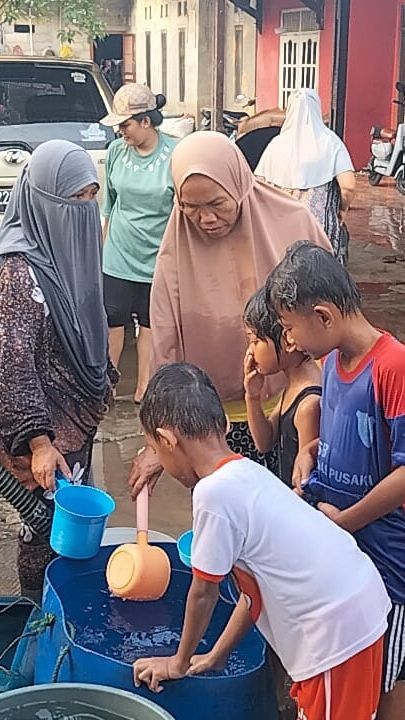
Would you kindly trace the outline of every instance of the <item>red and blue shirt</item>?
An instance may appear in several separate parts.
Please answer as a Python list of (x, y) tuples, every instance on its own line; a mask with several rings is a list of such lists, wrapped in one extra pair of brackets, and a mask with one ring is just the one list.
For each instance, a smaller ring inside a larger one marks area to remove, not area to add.
[[(354, 371), (348, 373), (341, 367), (338, 350), (329, 354), (324, 364), (319, 453), (317, 469), (311, 476), (308, 486), (310, 493), (316, 500), (330, 503), (342, 510), (347, 508), (360, 500), (396, 468), (405, 465), (405, 346), (388, 333), (384, 333)], [(405, 507), (399, 508), (356, 532), (355, 536), (361, 549), (371, 557), (381, 574), (392, 602), (405, 604)]]

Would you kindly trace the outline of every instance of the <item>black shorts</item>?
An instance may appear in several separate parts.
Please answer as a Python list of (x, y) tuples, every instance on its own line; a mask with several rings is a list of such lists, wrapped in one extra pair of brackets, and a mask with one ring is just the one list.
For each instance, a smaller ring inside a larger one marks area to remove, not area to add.
[(130, 322), (132, 315), (136, 315), (140, 326), (150, 328), (150, 317), (149, 313), (151, 284), (142, 282), (131, 281), (117, 278), (105, 274), (103, 275), (104, 285), (104, 302), (108, 319), (108, 324), (110, 328), (125, 326)]
[(394, 604), (392, 609), (388, 617), (388, 627), (384, 639), (384, 650), (383, 681), (382, 690), (385, 694), (391, 692), (398, 681), (405, 681), (405, 605)]

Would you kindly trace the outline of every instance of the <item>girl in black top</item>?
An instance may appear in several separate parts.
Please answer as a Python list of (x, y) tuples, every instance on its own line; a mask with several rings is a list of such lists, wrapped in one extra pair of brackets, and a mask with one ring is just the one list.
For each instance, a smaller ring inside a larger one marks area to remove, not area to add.
[[(264, 287), (249, 300), (244, 313), (244, 322), (249, 344), (244, 363), (244, 385), (249, 427), (257, 448), (261, 452), (265, 453), (277, 446), (279, 457), (279, 476), (289, 487), (293, 487), (294, 464), (298, 453), (306, 445), (319, 436), (321, 381), (321, 372), (315, 361), (296, 349), (295, 345), (289, 343), (274, 311), (266, 307)], [(293, 720), (296, 716), (296, 708), (290, 697), (291, 681), (277, 656), (270, 650), (269, 655), (276, 692), (280, 720)], [(286, 387), (273, 412), (267, 418), (262, 408), (261, 394), (266, 376), (275, 374), (284, 371), (287, 383)]]
[[(288, 486), (293, 487), (293, 473), (296, 456), (303, 447), (319, 436), (320, 401), (321, 389), (321, 371), (315, 361), (296, 349), (295, 345), (289, 343), (274, 311), (270, 310), (266, 307), (264, 287), (250, 299), (245, 309), (244, 321), (249, 343), (244, 365), (244, 383), (249, 427), (258, 450), (265, 453), (278, 445), (280, 477)], [(284, 372), (288, 384), (270, 417), (266, 417), (262, 408), (261, 397), (265, 376)]]

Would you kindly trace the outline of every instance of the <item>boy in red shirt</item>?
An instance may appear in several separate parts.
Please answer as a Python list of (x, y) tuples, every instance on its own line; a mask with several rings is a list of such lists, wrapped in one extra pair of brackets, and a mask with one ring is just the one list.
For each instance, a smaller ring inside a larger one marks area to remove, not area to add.
[(309, 243), (300, 242), (292, 246), (266, 283), (267, 303), (277, 310), (283, 327), (296, 346), (316, 359), (324, 357), (320, 437), (301, 452), (295, 467), (295, 482), (300, 492), (304, 484), (305, 494), (318, 503), (318, 507), (341, 527), (353, 533), (361, 549), (370, 556), (380, 572), (393, 605), (384, 650), (383, 693), (378, 716), (380, 720), (405, 720), (405, 524), (405, 346), (391, 335), (372, 326), (362, 314), (360, 294), (350, 275), (330, 254)]

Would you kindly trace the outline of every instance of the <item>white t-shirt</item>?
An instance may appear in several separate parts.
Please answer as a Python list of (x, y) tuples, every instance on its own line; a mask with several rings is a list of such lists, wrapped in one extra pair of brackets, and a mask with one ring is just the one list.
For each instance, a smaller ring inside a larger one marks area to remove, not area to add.
[(199, 481), (193, 495), (194, 536), (192, 548), (192, 562), (194, 574), (217, 583), (233, 569), (241, 591), (248, 597), (252, 619), (279, 657), (293, 681), (301, 681), (315, 676), (340, 664), (374, 643), (384, 634), (391, 605), (382, 580), (372, 561), (359, 549), (353, 537), (293, 493), (278, 478), (263, 467), (247, 459), (239, 459), (226, 462), (211, 475)]

